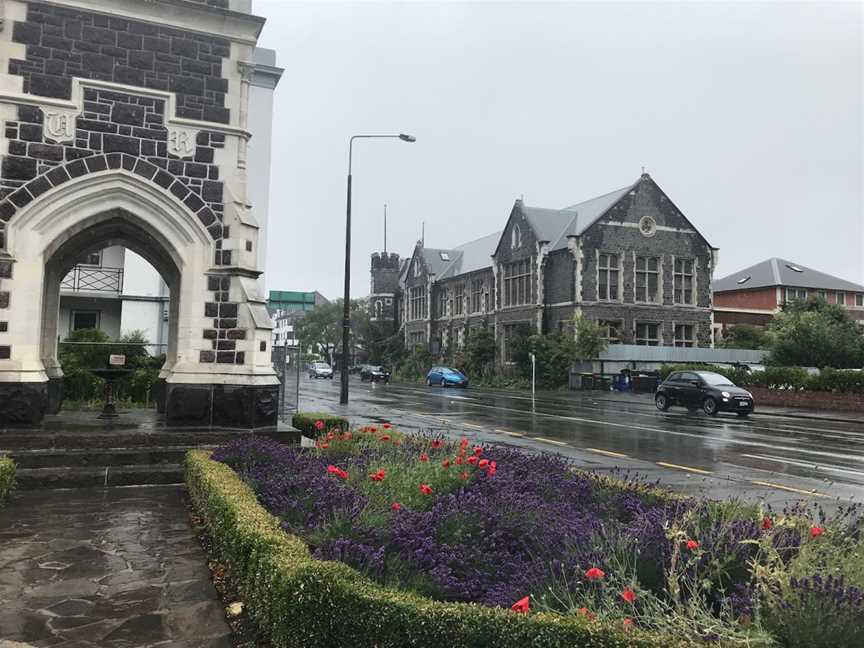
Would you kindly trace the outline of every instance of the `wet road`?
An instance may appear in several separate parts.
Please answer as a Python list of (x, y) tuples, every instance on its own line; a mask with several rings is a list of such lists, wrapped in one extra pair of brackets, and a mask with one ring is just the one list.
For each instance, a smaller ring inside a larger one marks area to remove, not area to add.
[(761, 501), (779, 507), (798, 499), (818, 502), (827, 508), (864, 498), (864, 423), (806, 419), (755, 414), (745, 420), (726, 413), (713, 418), (676, 407), (664, 413), (657, 411), (649, 399), (635, 396), (628, 402), (608, 402), (579, 392), (539, 393), (532, 407), (531, 395), (473, 388), (459, 390), (434, 387), (362, 383), (352, 376), (350, 405), (344, 410), (339, 404), (339, 376), (334, 381), (302, 378), (299, 404), (302, 411), (322, 411), (346, 414), (356, 423), (387, 420), (405, 429), (433, 430), (489, 443), (503, 443), (564, 454), (586, 468), (602, 470), (621, 468), (634, 471), (682, 492), (719, 498), (736, 497), (751, 501)]

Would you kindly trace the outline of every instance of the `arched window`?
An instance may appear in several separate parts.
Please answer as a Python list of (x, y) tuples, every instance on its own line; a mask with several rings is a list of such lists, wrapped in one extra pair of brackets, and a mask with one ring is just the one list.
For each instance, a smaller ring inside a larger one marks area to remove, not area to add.
[(511, 247), (514, 249), (521, 247), (521, 231), (518, 224), (513, 227), (511, 234)]
[(381, 318), (383, 313), (383, 305), (381, 301), (382, 300), (376, 300), (375, 305), (375, 317), (377, 318)]

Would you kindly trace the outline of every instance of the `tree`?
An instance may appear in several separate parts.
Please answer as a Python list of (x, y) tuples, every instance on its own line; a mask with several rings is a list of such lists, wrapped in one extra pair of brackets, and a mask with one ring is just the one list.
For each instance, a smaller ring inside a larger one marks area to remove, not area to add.
[(603, 336), (603, 330), (597, 322), (585, 318), (580, 315), (576, 315), (573, 320), (576, 335), (575, 346), (575, 359), (586, 360), (596, 360), (602, 352), (606, 350), (608, 344), (606, 340)]
[(796, 301), (786, 305), (769, 326), (770, 363), (784, 366), (802, 366), (844, 368), (861, 368), (864, 364), (864, 337), (857, 322), (844, 307), (827, 303), (823, 299), (811, 299), (804, 301)]
[[(295, 325), (295, 332), (305, 350), (310, 348), (323, 354), (328, 364), (333, 364), (334, 354), (341, 349), (342, 338), (343, 312), (342, 299), (317, 306), (297, 321)], [(351, 300), (351, 326), (354, 342), (363, 345), (369, 337), (369, 319), (365, 300)]]
[(567, 384), (569, 370), (577, 356), (576, 343), (570, 335), (559, 333), (541, 335), (532, 335), (526, 338), (516, 338), (513, 356), (521, 375), (527, 379), (531, 379), (532, 371), (531, 355), (534, 354), (536, 365), (536, 382), (539, 386), (549, 388), (556, 388)]
[(493, 372), (496, 352), (496, 346), (494, 332), (489, 329), (478, 329), (470, 332), (464, 349), (456, 360), (456, 364), (464, 364), (464, 368), (472, 375), (481, 376), (488, 376)]
[(722, 345), (724, 348), (739, 349), (763, 349), (767, 348), (770, 341), (769, 336), (763, 328), (748, 324), (738, 324), (731, 327), (724, 332)]

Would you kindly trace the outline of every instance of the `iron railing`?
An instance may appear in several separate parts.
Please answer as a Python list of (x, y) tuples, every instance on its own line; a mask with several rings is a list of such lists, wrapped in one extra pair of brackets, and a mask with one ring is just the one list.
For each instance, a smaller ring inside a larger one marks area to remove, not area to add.
[(118, 268), (75, 266), (64, 278), (61, 283), (61, 289), (66, 291), (105, 292), (119, 294), (123, 291), (123, 268)]

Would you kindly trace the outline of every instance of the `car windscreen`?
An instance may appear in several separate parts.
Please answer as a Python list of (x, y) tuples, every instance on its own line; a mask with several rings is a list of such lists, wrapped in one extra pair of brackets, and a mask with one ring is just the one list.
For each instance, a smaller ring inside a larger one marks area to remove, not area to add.
[(721, 386), (725, 385), (734, 386), (732, 382), (726, 377), (720, 374), (709, 372), (698, 372), (698, 376), (708, 384), (714, 386)]
[(459, 372), (453, 369), (449, 368), (443, 368), (442, 373), (450, 375), (457, 375), (460, 373)]

